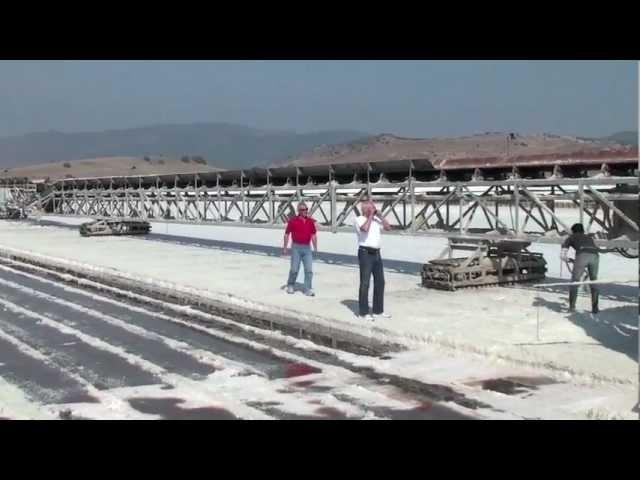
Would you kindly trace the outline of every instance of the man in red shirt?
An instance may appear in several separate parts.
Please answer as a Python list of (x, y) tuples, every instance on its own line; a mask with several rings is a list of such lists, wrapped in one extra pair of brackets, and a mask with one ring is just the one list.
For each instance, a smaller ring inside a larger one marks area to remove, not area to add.
[(315, 222), (312, 218), (308, 217), (308, 208), (304, 202), (299, 202), (297, 209), (299, 214), (289, 220), (285, 231), (284, 240), (283, 254), (287, 256), (287, 248), (290, 236), (292, 237), (291, 254), (291, 263), (287, 286), (287, 293), (294, 294), (294, 287), (298, 274), (301, 260), (304, 266), (304, 293), (308, 296), (313, 296), (315, 295), (312, 289), (312, 253), (310, 245), (312, 242), (315, 251), (317, 252), (317, 240)]

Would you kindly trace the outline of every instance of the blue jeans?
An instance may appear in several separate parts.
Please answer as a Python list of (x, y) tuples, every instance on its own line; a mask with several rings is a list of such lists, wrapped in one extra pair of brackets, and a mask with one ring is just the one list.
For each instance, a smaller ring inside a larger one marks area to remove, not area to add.
[(293, 243), (291, 249), (291, 265), (287, 285), (291, 287), (295, 285), (301, 261), (303, 263), (304, 269), (304, 286), (306, 291), (311, 290), (312, 286), (312, 278), (313, 274), (312, 269), (312, 251), (310, 245), (305, 245)]

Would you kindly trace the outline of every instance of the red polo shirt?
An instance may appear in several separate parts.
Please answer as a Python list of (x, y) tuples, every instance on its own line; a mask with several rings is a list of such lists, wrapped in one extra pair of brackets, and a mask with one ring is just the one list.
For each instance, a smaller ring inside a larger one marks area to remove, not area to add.
[(292, 241), (298, 244), (309, 245), (312, 237), (316, 232), (315, 221), (312, 219), (307, 217), (306, 219), (300, 216), (295, 216), (288, 221), (285, 233), (292, 235)]

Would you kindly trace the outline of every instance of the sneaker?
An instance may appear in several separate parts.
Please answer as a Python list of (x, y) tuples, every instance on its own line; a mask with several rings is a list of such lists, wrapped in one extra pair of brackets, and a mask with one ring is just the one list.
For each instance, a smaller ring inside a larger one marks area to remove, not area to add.
[(307, 290), (304, 294), (307, 296), (311, 296), (311, 297), (315, 296), (315, 292), (311, 289), (309, 290)]
[(374, 314), (373, 313), (373, 317), (376, 319), (391, 319), (392, 317), (391, 315), (383, 312), (384, 313)]
[(295, 292), (294, 287), (290, 286), (288, 286), (286, 291), (287, 291), (288, 294), (293, 294)]
[(360, 320), (374, 321), (375, 320), (373, 316), (371, 314), (368, 314), (364, 315), (356, 315), (356, 318)]

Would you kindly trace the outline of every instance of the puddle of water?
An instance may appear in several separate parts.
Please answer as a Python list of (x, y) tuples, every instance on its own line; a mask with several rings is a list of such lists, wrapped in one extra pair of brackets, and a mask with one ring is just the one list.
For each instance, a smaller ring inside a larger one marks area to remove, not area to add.
[(98, 399), (89, 394), (85, 387), (56, 366), (49, 365), (24, 353), (11, 343), (0, 339), (0, 376), (14, 384), (24, 391), (31, 398), (45, 404), (84, 403), (99, 403)]
[(433, 403), (432, 403), (428, 401), (422, 401), (420, 405), (414, 408), (413, 410), (417, 412), (425, 412), (430, 411), (433, 407)]
[(508, 395), (513, 395), (526, 392), (530, 389), (534, 389), (537, 387), (531, 387), (506, 379), (491, 379), (483, 381), (481, 384), (483, 390), (489, 390)]
[[(472, 418), (439, 405), (426, 402), (412, 409), (372, 408), (368, 409), (379, 417), (394, 420), (470, 420)], [(349, 417), (343, 412), (333, 407), (328, 407), (324, 406), (314, 410), (314, 415), (302, 415), (289, 412), (285, 412), (274, 408), (265, 409), (265, 413), (271, 414), (277, 418), (285, 420), (357, 420), (359, 417)], [(307, 402), (310, 404), (321, 404), (321, 402), (316, 400)]]
[(556, 380), (552, 378), (540, 376), (541, 377), (527, 377), (511, 376), (506, 378), (512, 381), (517, 382), (523, 385), (534, 387), (554, 384), (561, 383)]
[(489, 390), (508, 395), (515, 395), (538, 389), (539, 386), (559, 383), (555, 380), (547, 377), (515, 377), (506, 377), (480, 380), (466, 383), (466, 385), (475, 387), (479, 386), (485, 390)]
[(281, 405), (281, 402), (271, 401), (262, 402), (256, 401), (257, 402), (250, 401), (245, 403), (247, 404), (246, 405), (251, 407), (260, 409), (261, 408), (266, 408)]
[(340, 419), (348, 419), (347, 415), (335, 408), (331, 407), (322, 407), (315, 410), (315, 413), (327, 419), (337, 420)]
[(286, 378), (294, 378), (314, 374), (321, 373), (322, 370), (303, 363), (288, 363), (269, 370), (267, 377), (271, 380)]
[(308, 375), (313, 374), (321, 373), (320, 369), (310, 366), (306, 364), (299, 363), (293, 363), (286, 366), (285, 369), (284, 374), (286, 378), (290, 378)]
[(316, 382), (313, 380), (304, 380), (302, 381), (298, 381), (291, 384), (292, 387), (299, 388), (303, 388), (309, 390), (307, 391), (322, 393), (331, 391), (334, 387), (323, 385), (316, 385)]
[(410, 409), (403, 410), (399, 409), (380, 409), (374, 412), (392, 420), (471, 420), (472, 418), (439, 405), (431, 405), (426, 403)]
[(239, 419), (226, 409), (216, 407), (182, 408), (179, 404), (184, 403), (184, 399), (174, 398), (146, 398), (135, 398), (128, 401), (133, 408), (142, 413), (156, 415), (160, 415), (162, 419), (173, 420), (234, 420)]
[(312, 385), (314, 386), (309, 387), (308, 390), (319, 393), (324, 393), (332, 391), (335, 388), (328, 386)]
[(396, 420), (470, 420), (474, 418), (433, 401), (427, 400), (423, 400), (412, 408), (401, 409), (386, 407), (368, 406), (356, 401), (347, 395), (337, 394), (335, 398), (342, 401), (354, 404), (365, 410), (370, 412), (383, 419)]
[(297, 387), (304, 388), (312, 386), (315, 382), (311, 380), (307, 380), (305, 381), (299, 381), (292, 384), (293, 386)]
[[(316, 410), (317, 415), (312, 415), (298, 414), (281, 410), (273, 407), (270, 407), (263, 409), (264, 412), (280, 420), (330, 420), (335, 419), (337, 420), (348, 419), (343, 413), (329, 407), (322, 407)], [(330, 411), (325, 411), (326, 408), (330, 408)], [(335, 418), (329, 415), (337, 415)]]

